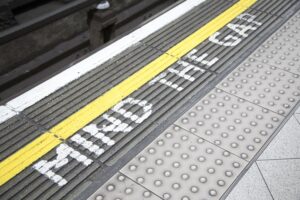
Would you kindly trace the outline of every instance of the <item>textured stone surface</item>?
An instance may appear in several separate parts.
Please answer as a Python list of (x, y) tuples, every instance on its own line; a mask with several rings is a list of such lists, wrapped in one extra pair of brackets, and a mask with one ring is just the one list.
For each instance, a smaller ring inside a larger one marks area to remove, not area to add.
[(261, 161), (257, 161), (259, 167), (273, 196), (274, 199), (283, 200), (299, 200), (300, 194), (300, 159), (290, 159), (288, 160), (283, 160)]
[(189, 131), (239, 156), (244, 159), (251, 160), (253, 157), (270, 137), (282, 121), (283, 117), (277, 114), (241, 99), (226, 93), (219, 89), (216, 89), (207, 95), (179, 119), (175, 123)]
[(219, 199), (246, 165), (245, 161), (218, 147), (207, 142), (201, 138), (191, 134), (176, 126), (171, 126), (123, 168), (121, 171), (123, 173), (143, 186), (149, 189), (164, 199), (178, 199), (182, 200), (195, 199)]
[(264, 63), (267, 63), (293, 73), (300, 74), (300, 12), (296, 13), (288, 22), (272, 35), (267, 41), (263, 43), (259, 49), (255, 51), (252, 55), (256, 58)]
[(272, 200), (272, 197), (268, 190), (268, 189), (255, 163), (251, 167), (238, 183), (235, 187), (230, 193), (226, 199), (227, 200)]
[(300, 99), (300, 79), (299, 75), (293, 74), (285, 71), (276, 67), (261, 63), (256, 60), (252, 58), (249, 58), (241, 64), (220, 83), (217, 87), (227, 92), (266, 108), (285, 116), (290, 112)]
[(142, 187), (125, 176), (119, 173), (115, 175), (96, 191), (93, 195), (88, 198), (88, 200), (159, 200), (161, 199), (148, 190)]
[(289, 120), (280, 131), (278, 134), (272, 141), (262, 154), (259, 159), (275, 159), (294, 158), (300, 158), (300, 129), (300, 125), (295, 118), (296, 117), (291, 117)]

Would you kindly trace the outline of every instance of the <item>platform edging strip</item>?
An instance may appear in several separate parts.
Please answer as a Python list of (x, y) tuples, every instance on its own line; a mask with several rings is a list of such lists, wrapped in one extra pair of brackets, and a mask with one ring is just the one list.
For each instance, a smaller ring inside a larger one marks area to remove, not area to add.
[[(50, 132), (55, 134), (63, 139), (67, 139), (96, 118), (111, 108), (119, 102), (148, 82), (177, 61), (177, 58), (168, 55), (176, 55), (180, 58), (209, 37), (247, 9), (257, 1), (255, 0), (241, 0), (192, 34), (174, 46), (164, 54), (157, 58), (141, 69), (87, 105), (50, 129)], [(58, 139), (53, 135), (46, 132), (10, 156), (0, 163), (0, 185), (4, 184), (8, 181), (40, 158), (60, 143), (63, 141)], [(47, 139), (57, 139), (45, 145), (47, 138), (45, 138), (47, 134), (52, 135)]]

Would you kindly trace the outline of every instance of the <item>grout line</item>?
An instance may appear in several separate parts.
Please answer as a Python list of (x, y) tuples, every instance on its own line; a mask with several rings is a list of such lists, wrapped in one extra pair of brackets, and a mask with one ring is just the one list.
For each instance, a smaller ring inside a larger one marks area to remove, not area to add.
[[(296, 116), (297, 115), (299, 115), (300, 117), (300, 113), (295, 113), (293, 114), (293, 118), (295, 118), (295, 119), (298, 123), (300, 126), (300, 122)], [(298, 109), (300, 108), (299, 106)]]
[[(221, 90), (229, 95), (233, 96), (237, 98), (245, 100), (245, 101), (257, 106), (263, 108), (261, 109), (265, 109), (271, 112), (283, 117), (283, 118), (287, 118), (292, 110), (293, 110), (294, 107), (292, 107), (292, 109), (287, 113), (285, 113), (285, 115), (280, 114), (275, 111), (271, 110), (268, 108), (261, 106), (263, 105), (256, 104), (253, 102), (242, 97), (240, 97), (235, 94), (233, 94), (224, 90), (223, 89), (218, 87), (219, 83), (217, 86), (216, 84), (216, 89), (220, 89)], [(225, 78), (222, 80), (225, 80), (226, 76)], [(220, 84), (222, 82), (221, 80)], [(298, 104), (294, 105), (297, 106), (297, 105)]]
[(123, 173), (119, 170), (118, 173), (119, 173), (127, 178), (136, 184), (145, 189), (149, 191), (156, 196), (162, 200), (164, 199), (157, 194), (143, 185), (142, 185), (131, 178), (125, 174)]
[(272, 159), (259, 159), (256, 161), (261, 161), (265, 162), (270, 161), (280, 161), (295, 160), (299, 160), (300, 158), (276, 158)]
[[(252, 55), (257, 52), (254, 52), (248, 57), (254, 59), (258, 62), (263, 63), (261, 64), (267, 65), (271, 67), (275, 67), (283, 71), (287, 72), (291, 74), (300, 76), (300, 72), (299, 74), (291, 71), (289, 71), (281, 67), (279, 67), (275, 65), (268, 63), (263, 62), (263, 59), (260, 59), (261, 57), (258, 58)], [(270, 38), (277, 33), (277, 30), (276, 33), (275, 31), (273, 35), (272, 34)], [(268, 41), (267, 39), (266, 42)], [(264, 44), (263, 42), (262, 45)], [(284, 27), (283, 25), (282, 27)]]
[(211, 68), (206, 68), (202, 66), (198, 65), (194, 65), (196, 64), (190, 62), (187, 60), (185, 60), (185, 56), (179, 57), (178, 57), (174, 55), (164, 51), (165, 50), (159, 49), (159, 48), (145, 42), (143, 42), (141, 41), (142, 44), (146, 45), (146, 47), (150, 48), (163, 53), (175, 58), (179, 61), (181, 61), (189, 63), (191, 65), (197, 66), (198, 67), (204, 70), (213, 74), (217, 75), (219, 74), (215, 71), (210, 69)]
[[(248, 57), (251, 58), (264, 65), (267, 65), (269, 67), (274, 67), (280, 70), (287, 72), (288, 74), (300, 76), (300, 74), (299, 74), (289, 71), (286, 70), (281, 68), (282, 67), (278, 67), (278, 66), (267, 63), (265, 63), (261, 60), (256, 58), (257, 57), (252, 56), (253, 53), (256, 53), (254, 52)], [(276, 32), (275, 31), (273, 35), (271, 35), (270, 39), (275, 33), (278, 33)], [(283, 25), (282, 27), (284, 27)]]
[(202, 137), (197, 135), (182, 127), (176, 124), (175, 123), (174, 121), (173, 125), (179, 127), (189, 133), (197, 137), (202, 139), (211, 144), (219, 148), (225, 150), (223, 151), (227, 151), (229, 152), (233, 155), (234, 155), (240, 159), (246, 161), (248, 163), (251, 161), (242, 158), (229, 150), (226, 149), (211, 142)]
[(269, 192), (269, 194), (270, 194), (272, 199), (275, 200), (274, 196), (273, 196), (269, 187), (266, 181), (260, 168), (259, 169), (259, 164), (258, 166), (257, 162), (255, 162), (256, 165), (263, 180)]

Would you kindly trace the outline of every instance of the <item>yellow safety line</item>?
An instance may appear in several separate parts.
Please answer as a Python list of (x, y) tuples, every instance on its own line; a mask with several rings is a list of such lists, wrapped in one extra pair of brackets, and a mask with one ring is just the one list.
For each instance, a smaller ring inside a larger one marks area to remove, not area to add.
[(63, 141), (56, 138), (52, 133), (54, 133), (63, 139), (66, 139), (74, 134), (102, 114), (145, 84), (177, 61), (177, 59), (168, 55), (173, 55), (179, 58), (183, 56), (198, 45), (235, 18), (256, 2), (256, 0), (241, 0), (192, 34), (167, 51), (167, 53), (160, 56), (144, 67), (99, 97), (52, 128), (49, 133), (45, 133), (38, 137), (33, 141), (11, 155), (0, 163), (0, 185), (4, 184), (8, 181), (54, 148)]
[(49, 133), (44, 133), (33, 141), (10, 156), (0, 163), (0, 183), (1, 185), (12, 178), (34, 162), (35, 161), (50, 151), (62, 142), (60, 140), (53, 136), (53, 134)]

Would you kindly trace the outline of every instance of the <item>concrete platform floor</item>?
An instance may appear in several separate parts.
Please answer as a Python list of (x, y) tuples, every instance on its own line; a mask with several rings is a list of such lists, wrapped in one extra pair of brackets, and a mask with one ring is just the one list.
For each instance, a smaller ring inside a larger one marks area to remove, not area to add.
[(300, 200), (300, 131), (300, 106), (274, 139), (261, 155), (228, 196), (225, 200), (268, 200), (277, 199)]

